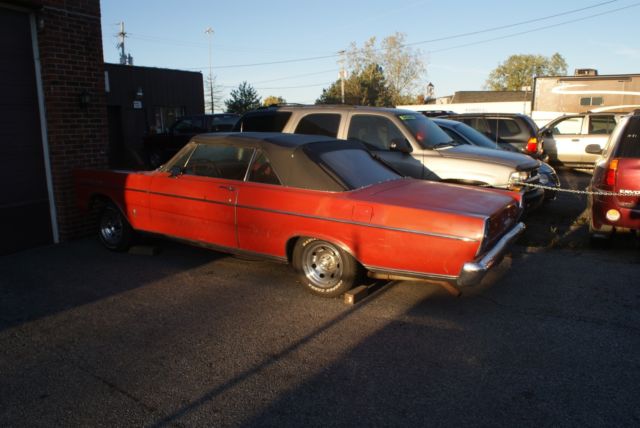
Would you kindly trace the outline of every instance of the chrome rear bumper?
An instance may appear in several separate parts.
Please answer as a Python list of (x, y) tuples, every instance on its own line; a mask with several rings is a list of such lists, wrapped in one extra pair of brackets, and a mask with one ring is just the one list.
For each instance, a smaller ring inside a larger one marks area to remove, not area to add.
[(491, 268), (499, 263), (510, 246), (524, 231), (526, 227), (523, 222), (517, 224), (496, 243), (494, 247), (478, 259), (472, 262), (464, 263), (461, 273), (455, 283), (460, 287), (472, 286), (479, 284), (483, 277)]

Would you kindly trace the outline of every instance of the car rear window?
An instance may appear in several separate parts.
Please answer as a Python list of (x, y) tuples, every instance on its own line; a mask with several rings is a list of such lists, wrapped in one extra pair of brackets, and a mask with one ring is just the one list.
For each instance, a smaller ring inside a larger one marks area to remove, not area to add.
[(300, 121), (295, 131), (296, 134), (303, 134), (322, 135), (335, 138), (337, 136), (340, 123), (340, 114), (325, 114), (310, 114), (303, 117)]
[(498, 135), (501, 137), (509, 137), (517, 135), (521, 132), (519, 126), (514, 120), (510, 119), (498, 119), (498, 131), (499, 131)]
[(239, 120), (234, 129), (235, 131), (250, 132), (282, 132), (283, 129), (292, 113), (290, 112), (273, 111), (269, 112), (248, 113)]
[(624, 158), (640, 158), (640, 117), (631, 117), (629, 120), (620, 140), (620, 143), (615, 153), (615, 157)]

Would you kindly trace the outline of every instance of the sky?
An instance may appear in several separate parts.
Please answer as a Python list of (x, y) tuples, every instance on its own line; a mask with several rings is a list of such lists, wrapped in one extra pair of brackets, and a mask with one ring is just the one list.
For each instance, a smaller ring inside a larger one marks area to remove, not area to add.
[[(280, 96), (290, 103), (312, 104), (339, 76), (339, 50), (348, 49), (352, 42), (359, 46), (373, 36), (379, 41), (397, 32), (403, 33), (410, 49), (419, 54), (427, 69), (419, 86), (433, 83), (437, 97), (463, 90), (481, 90), (490, 72), (512, 54), (537, 54), (549, 56), (558, 51), (567, 61), (569, 74), (576, 68), (595, 68), (602, 74), (640, 73), (640, 47), (637, 43), (639, 32), (640, 0), (539, 0), (532, 2), (487, 0), (479, 1), (406, 0), (401, 2), (388, 0), (325, 0), (321, 1), (285, 0), (258, 1), (166, 0), (101, 0), (104, 61), (119, 63), (118, 38), (119, 22), (124, 21), (127, 34), (125, 50), (133, 56), (135, 65), (197, 71), (208, 77), (210, 57), (215, 82), (225, 100), (230, 91), (246, 80), (262, 96)], [(205, 33), (208, 27), (213, 28), (213, 36)]]

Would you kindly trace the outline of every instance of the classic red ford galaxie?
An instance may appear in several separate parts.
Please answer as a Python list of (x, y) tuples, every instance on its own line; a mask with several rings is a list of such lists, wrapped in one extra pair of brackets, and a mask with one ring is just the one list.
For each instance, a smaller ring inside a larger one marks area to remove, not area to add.
[(83, 170), (75, 172), (79, 203), (86, 208), (96, 204), (101, 208), (98, 231), (101, 242), (110, 250), (126, 250), (135, 231), (153, 233), (231, 253), (258, 255), (291, 263), (309, 290), (322, 296), (337, 296), (354, 286), (365, 271), (372, 277), (398, 279), (436, 279), (457, 286), (476, 285), (525, 228), (518, 220), (522, 209), (509, 192), (483, 189), (403, 178), (376, 159), (359, 143), (334, 140), (328, 137), (261, 133), (198, 135), (167, 163), (154, 171), (142, 172)]

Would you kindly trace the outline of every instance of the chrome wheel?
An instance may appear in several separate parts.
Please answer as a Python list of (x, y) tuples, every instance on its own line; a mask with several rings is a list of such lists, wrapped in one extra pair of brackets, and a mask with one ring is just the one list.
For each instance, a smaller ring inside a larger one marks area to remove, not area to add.
[(121, 216), (118, 212), (113, 209), (108, 209), (101, 215), (99, 230), (102, 240), (107, 244), (111, 246), (117, 246), (122, 239), (123, 233), (123, 224)]
[(98, 223), (98, 233), (100, 240), (104, 246), (111, 250), (118, 251), (123, 251), (129, 248), (132, 236), (132, 230), (129, 224), (117, 207), (111, 204), (107, 204), (102, 211)]
[(302, 254), (301, 266), (305, 276), (313, 285), (323, 289), (329, 289), (334, 287), (342, 280), (344, 264), (340, 250), (331, 244), (321, 241), (314, 241), (305, 247)]

